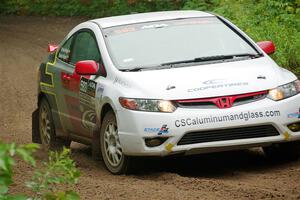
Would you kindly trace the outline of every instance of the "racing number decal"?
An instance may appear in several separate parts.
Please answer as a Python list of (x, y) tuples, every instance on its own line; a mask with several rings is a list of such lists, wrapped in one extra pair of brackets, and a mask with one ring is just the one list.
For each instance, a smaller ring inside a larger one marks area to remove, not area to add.
[(95, 81), (87, 79), (88, 78), (82, 77), (80, 83), (80, 93), (86, 94), (92, 97), (95, 97), (96, 89), (96, 87), (97, 83)]
[(95, 103), (96, 88), (97, 84), (95, 81), (82, 77), (80, 83), (80, 90), (79, 94), (80, 104), (81, 118), (81, 122), (83, 127), (90, 130), (93, 128), (96, 123)]

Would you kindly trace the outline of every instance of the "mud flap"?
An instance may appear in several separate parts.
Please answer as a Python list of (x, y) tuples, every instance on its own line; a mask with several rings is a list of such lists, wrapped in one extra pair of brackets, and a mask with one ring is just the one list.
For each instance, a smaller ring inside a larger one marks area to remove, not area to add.
[(39, 122), (38, 124), (39, 118), (39, 112), (37, 108), (32, 114), (32, 142), (41, 144), (41, 140), (39, 130)]
[(100, 143), (100, 130), (99, 126), (95, 126), (98, 127), (93, 130), (92, 147), (92, 155), (93, 159), (97, 160), (101, 160)]

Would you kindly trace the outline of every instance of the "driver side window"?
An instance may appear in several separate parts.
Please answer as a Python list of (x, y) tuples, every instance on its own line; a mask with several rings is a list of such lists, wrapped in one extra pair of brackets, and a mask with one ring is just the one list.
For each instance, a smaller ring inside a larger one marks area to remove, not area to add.
[(73, 38), (73, 36), (67, 40), (63, 45), (59, 51), (58, 56), (58, 58), (67, 63), (69, 63), (71, 54), (71, 46)]
[(97, 43), (94, 37), (91, 32), (86, 31), (82, 31), (84, 32), (79, 32), (76, 37), (75, 40), (74, 44), (71, 58), (71, 62), (72, 64), (76, 64), (76, 62), (84, 60), (93, 60), (99, 63), (100, 61), (100, 54), (98, 48)]

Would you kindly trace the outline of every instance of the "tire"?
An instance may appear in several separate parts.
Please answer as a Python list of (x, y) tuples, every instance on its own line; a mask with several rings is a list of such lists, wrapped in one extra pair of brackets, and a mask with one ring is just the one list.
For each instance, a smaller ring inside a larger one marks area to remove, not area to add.
[(269, 158), (273, 160), (295, 160), (299, 159), (300, 155), (300, 142), (298, 141), (294, 142), (291, 142), (276, 144), (266, 147), (263, 148), (265, 155)]
[(42, 98), (39, 105), (38, 122), (40, 138), (42, 146), (43, 149), (48, 150), (60, 150), (64, 147), (70, 147), (71, 142), (72, 141), (59, 138), (56, 137), (54, 121), (53, 120), (51, 109), (49, 104), (46, 98)]
[(123, 154), (121, 145), (119, 139), (118, 132), (118, 128), (116, 118), (113, 112), (109, 111), (104, 117), (100, 131), (100, 147), (103, 160), (107, 169), (113, 174), (124, 174), (130, 173), (132, 169), (131, 165), (132, 161), (132, 158), (127, 156)]

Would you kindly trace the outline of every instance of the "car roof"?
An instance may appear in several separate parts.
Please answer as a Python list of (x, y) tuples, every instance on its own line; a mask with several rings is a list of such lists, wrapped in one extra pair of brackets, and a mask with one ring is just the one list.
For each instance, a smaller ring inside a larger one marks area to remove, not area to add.
[(90, 21), (98, 24), (101, 28), (105, 28), (122, 25), (130, 24), (147, 22), (164, 20), (168, 20), (184, 18), (205, 17), (210, 17), (215, 15), (208, 13), (200, 11), (164, 11), (162, 12), (151, 12), (147, 13), (135, 14), (126, 15), (109, 17), (90, 20)]

